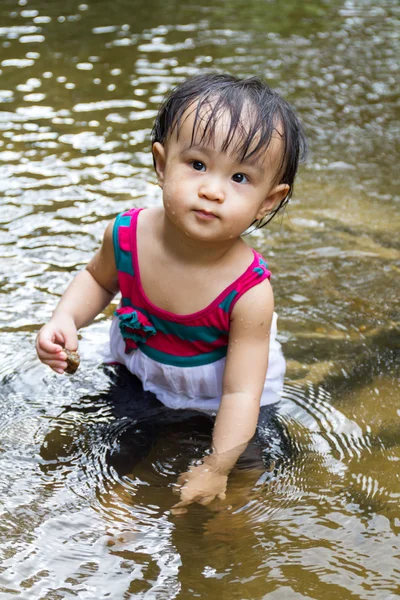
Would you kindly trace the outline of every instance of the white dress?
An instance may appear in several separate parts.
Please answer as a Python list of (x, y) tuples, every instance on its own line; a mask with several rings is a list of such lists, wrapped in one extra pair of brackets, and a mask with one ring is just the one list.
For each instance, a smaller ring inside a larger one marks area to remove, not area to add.
[[(105, 362), (110, 363), (116, 362), (125, 365), (127, 369), (141, 380), (144, 390), (152, 392), (166, 406), (176, 409), (192, 409), (214, 414), (218, 411), (222, 392), (222, 381), (226, 358), (205, 365), (185, 367), (179, 367), (158, 362), (146, 355), (138, 348), (129, 354), (125, 354), (125, 342), (120, 332), (118, 318), (114, 317), (111, 325), (109, 344), (106, 349)], [(263, 391), (260, 401), (260, 406), (274, 403), (280, 400), (286, 366), (280, 343), (276, 340), (277, 328), (277, 316), (274, 312), (271, 329), (268, 369)]]

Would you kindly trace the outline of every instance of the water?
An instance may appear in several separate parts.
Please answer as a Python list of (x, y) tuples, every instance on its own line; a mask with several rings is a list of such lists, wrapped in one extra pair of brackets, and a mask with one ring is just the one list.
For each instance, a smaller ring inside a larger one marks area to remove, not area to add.
[[(0, 403), (0, 597), (34, 600), (68, 598), (286, 598), (390, 599), (400, 595), (399, 482), (400, 446), (398, 380), (399, 313), (398, 170), (394, 161), (398, 147), (398, 3), (389, 1), (253, 2), (145, 2), (48, 3), (43, 0), (5, 0), (0, 7)], [(106, 337), (111, 307), (81, 334), (82, 367), (74, 377), (56, 377), (35, 360), (34, 339), (69, 280), (91, 257), (109, 220), (127, 207), (156, 205), (161, 201), (149, 154), (148, 136), (157, 106), (167, 89), (189, 74), (211, 69), (265, 77), (297, 107), (311, 139), (311, 155), (298, 180), (294, 199), (285, 216), (251, 237), (250, 243), (266, 255), (273, 274), (280, 333), (289, 368), (280, 419), (290, 433), (294, 456), (273, 473), (239, 469), (232, 473), (226, 501), (206, 508), (194, 505), (186, 515), (172, 516), (173, 484), (189, 458), (201, 455), (209, 440), (209, 430), (201, 419), (172, 422), (148, 449), (152, 421), (130, 410), (120, 383), (97, 362), (97, 349)], [(136, 465), (119, 451), (131, 438), (143, 445), (143, 459)]]

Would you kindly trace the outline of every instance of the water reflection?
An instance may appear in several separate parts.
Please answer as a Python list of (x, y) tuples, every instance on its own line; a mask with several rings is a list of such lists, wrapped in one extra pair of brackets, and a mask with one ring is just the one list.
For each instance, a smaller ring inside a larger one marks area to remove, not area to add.
[[(397, 143), (398, 11), (397, 2), (332, 1), (320, 3), (219, 1), (211, 3), (140, 2), (48, 3), (41, 0), (8, 0), (0, 5), (0, 395), (1, 594), (33, 599), (78, 595), (82, 597), (205, 597), (288, 598), (292, 597), (391, 598), (397, 593), (399, 583), (398, 372), (398, 174), (393, 159)], [(269, 257), (289, 378), (279, 418), (291, 441), (291, 457), (270, 471), (255, 464), (234, 471), (226, 502), (204, 507), (192, 506), (186, 515), (171, 515), (175, 476), (209, 444), (210, 424), (201, 418), (166, 423), (161, 436), (154, 433), (155, 422), (129, 413), (121, 395), (112, 392), (113, 379), (99, 367), (98, 348), (107, 331), (107, 312), (82, 333), (82, 368), (74, 378), (57, 378), (37, 364), (33, 350), (34, 332), (47, 320), (65, 284), (94, 253), (107, 221), (128, 207), (157, 204), (160, 199), (148, 147), (148, 136), (156, 108), (167, 90), (187, 75), (212, 68), (240, 75), (263, 75), (298, 107), (311, 139), (311, 158), (301, 175), (288, 216), (249, 238), (252, 245)]]

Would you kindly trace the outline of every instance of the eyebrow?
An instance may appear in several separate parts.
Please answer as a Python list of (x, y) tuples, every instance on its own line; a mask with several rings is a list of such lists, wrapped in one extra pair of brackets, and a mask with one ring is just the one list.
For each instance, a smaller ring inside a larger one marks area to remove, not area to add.
[(210, 149), (209, 147), (204, 145), (198, 144), (189, 144), (183, 148), (182, 152), (188, 152), (191, 150), (204, 151), (202, 152), (209, 153)]

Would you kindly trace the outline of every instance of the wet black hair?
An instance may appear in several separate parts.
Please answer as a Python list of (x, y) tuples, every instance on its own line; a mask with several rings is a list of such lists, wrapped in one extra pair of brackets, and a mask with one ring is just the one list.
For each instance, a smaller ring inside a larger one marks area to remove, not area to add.
[[(281, 162), (276, 178), (277, 183), (285, 183), (289, 185), (288, 195), (262, 221), (254, 224), (257, 228), (266, 225), (280, 209), (286, 205), (293, 193), (293, 186), (299, 163), (305, 160), (307, 153), (307, 140), (301, 124), (292, 107), (275, 91), (257, 77), (242, 79), (230, 75), (229, 74), (201, 74), (188, 79), (173, 89), (160, 108), (151, 134), (152, 144), (159, 141), (163, 146), (176, 128), (178, 137), (184, 113), (190, 106), (194, 105), (195, 117), (192, 134), (191, 144), (202, 142), (209, 143), (213, 141), (216, 126), (222, 113), (229, 113), (230, 123), (222, 148), (223, 153), (230, 149), (238, 156), (240, 161), (252, 157), (256, 158), (267, 150), (274, 133), (282, 134), (284, 146)], [(245, 113), (246, 123), (242, 122)]]

